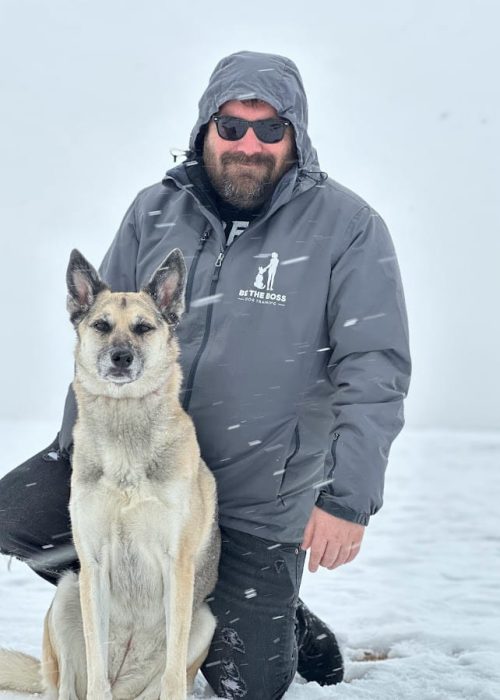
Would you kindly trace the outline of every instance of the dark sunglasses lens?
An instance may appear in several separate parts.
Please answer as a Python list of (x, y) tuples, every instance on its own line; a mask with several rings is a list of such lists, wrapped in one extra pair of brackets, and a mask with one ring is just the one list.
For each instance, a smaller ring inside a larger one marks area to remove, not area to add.
[(241, 139), (245, 134), (248, 128), (246, 122), (235, 117), (225, 116), (218, 117), (216, 124), (218, 133), (220, 137), (226, 140), (233, 141)]
[(268, 119), (266, 120), (262, 120), (254, 123), (254, 131), (259, 140), (265, 143), (276, 143), (282, 140), (285, 129), (285, 125), (280, 119)]
[[(253, 122), (252, 126), (258, 139), (264, 143), (277, 143), (283, 139), (286, 126), (284, 122), (280, 119), (270, 118), (271, 119), (260, 120)], [(245, 134), (248, 128), (248, 122), (239, 118), (230, 116), (219, 116), (216, 122), (217, 130), (220, 137), (226, 140), (233, 141), (240, 140)]]

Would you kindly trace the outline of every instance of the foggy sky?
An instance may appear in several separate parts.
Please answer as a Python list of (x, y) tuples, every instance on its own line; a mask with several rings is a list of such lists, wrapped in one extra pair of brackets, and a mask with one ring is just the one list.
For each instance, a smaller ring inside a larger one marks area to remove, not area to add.
[(398, 254), (408, 305), (414, 372), (406, 413), (408, 426), (468, 430), (500, 428), (500, 377), (498, 303), (500, 298), (499, 129), (498, 50), (499, 3), (495, 0), (457, 1), (352, 0), (348, 2), (274, 4), (261, 0), (238, 4), (71, 0), (0, 0), (0, 181), (2, 225), (2, 274), (0, 278), (1, 345), (0, 418), (52, 418), (57, 425), (72, 372), (73, 333), (65, 309), (65, 272), (70, 251), (76, 246), (97, 266), (111, 241), (123, 215), (138, 190), (161, 179), (172, 163), (170, 147), (185, 148), (196, 117), (197, 101), (216, 62), (224, 55), (243, 49), (285, 54), (298, 63), (309, 99), (310, 134), (324, 171), (366, 199), (388, 223)]

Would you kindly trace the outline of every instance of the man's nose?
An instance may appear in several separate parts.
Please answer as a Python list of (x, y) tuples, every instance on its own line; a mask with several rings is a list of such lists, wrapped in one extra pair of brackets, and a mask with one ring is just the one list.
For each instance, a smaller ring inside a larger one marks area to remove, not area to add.
[(237, 150), (243, 152), (248, 155), (258, 152), (262, 151), (262, 143), (257, 137), (252, 127), (249, 127), (246, 132), (244, 136), (237, 142)]

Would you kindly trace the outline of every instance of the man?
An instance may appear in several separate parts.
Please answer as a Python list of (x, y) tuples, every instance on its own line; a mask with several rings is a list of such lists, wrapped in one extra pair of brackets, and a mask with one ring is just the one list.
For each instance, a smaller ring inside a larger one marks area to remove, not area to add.
[[(188, 265), (186, 311), (178, 328), (184, 377), (182, 400), (194, 421), (203, 456), (217, 478), (223, 545), (219, 581), (210, 602), (219, 624), (203, 672), (218, 696), (264, 700), (282, 697), (297, 671), (307, 679), (330, 685), (342, 680), (343, 664), (333, 633), (298, 600), (305, 551), (310, 550), (309, 569), (314, 572), (320, 566), (331, 569), (351, 561), (358, 553), (366, 524), (382, 505), (383, 477), (391, 443), (403, 425), (402, 403), (408, 389), (410, 368), (406, 314), (396, 257), (388, 231), (379, 215), (357, 196), (322, 173), (307, 133), (307, 102), (298, 69), (288, 58), (242, 51), (220, 61), (200, 102), (187, 160), (169, 171), (162, 182), (140, 192), (129, 209), (100, 269), (104, 280), (116, 291), (139, 290), (172, 247), (181, 247)], [(25, 560), (39, 573), (54, 582), (62, 568), (78, 565), (72, 554), (66, 510), (74, 401), (70, 391), (58, 442), (6, 476), (2, 482), (0, 548)], [(26, 502), (33, 492), (23, 486), (37, 479), (36, 512)]]

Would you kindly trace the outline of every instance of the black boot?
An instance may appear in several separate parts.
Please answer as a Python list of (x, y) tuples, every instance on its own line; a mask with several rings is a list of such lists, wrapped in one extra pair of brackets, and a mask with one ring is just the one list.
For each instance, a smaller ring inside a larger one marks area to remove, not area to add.
[(338, 684), (343, 681), (344, 672), (343, 659), (335, 636), (328, 626), (310, 611), (299, 598), (296, 614), (296, 632), (298, 648), (298, 673), (308, 682), (315, 681), (321, 686)]

